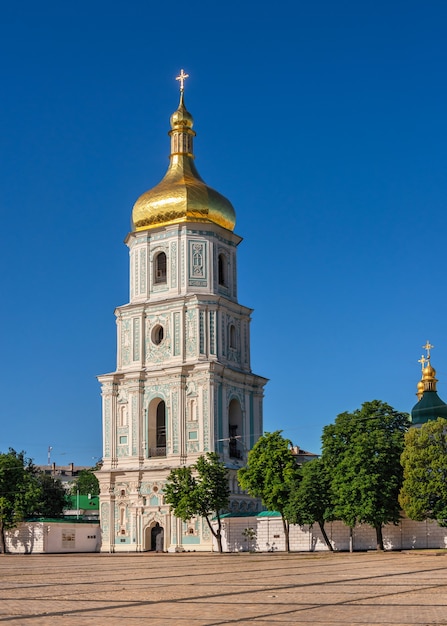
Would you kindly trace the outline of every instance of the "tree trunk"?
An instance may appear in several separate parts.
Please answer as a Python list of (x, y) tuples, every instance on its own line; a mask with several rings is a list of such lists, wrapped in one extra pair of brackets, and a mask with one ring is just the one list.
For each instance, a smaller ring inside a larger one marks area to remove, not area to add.
[(384, 550), (383, 537), (382, 528), (382, 524), (380, 524), (375, 526), (377, 542), (377, 550)]
[(216, 516), (218, 523), (218, 527), (217, 531), (215, 531), (208, 517), (205, 514), (205, 518), (209, 528), (212, 534), (216, 539), (218, 545), (218, 549), (219, 553), (223, 553), (222, 539), (221, 530), (221, 520), (218, 512), (217, 511)]
[(290, 552), (289, 530), (289, 525), (285, 518), (281, 515), (283, 524), (284, 533), (285, 537), (285, 541), (286, 551)]
[(4, 527), (3, 523), (0, 523), (0, 553), (5, 554), (6, 552), (6, 542), (5, 538)]
[(330, 551), (333, 551), (333, 547), (327, 535), (324, 525), (324, 521), (319, 521), (318, 523), (323, 537), (325, 542), (327, 546)]

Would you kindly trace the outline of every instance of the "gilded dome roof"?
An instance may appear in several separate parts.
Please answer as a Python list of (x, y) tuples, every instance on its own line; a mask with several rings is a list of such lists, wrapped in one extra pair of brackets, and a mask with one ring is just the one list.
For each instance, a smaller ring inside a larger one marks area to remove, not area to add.
[(193, 122), (192, 115), (188, 112), (184, 104), (183, 91), (181, 91), (179, 107), (170, 118), (171, 130), (169, 134), (171, 138), (171, 151), (169, 167), (164, 177), (158, 185), (142, 194), (135, 203), (132, 213), (132, 230), (137, 231), (146, 230), (160, 226), (184, 222), (204, 222), (213, 223), (229, 230), (234, 230), (236, 218), (234, 208), (228, 199), (207, 185), (200, 176), (194, 164), (193, 145), (193, 138), (196, 133), (192, 130)]

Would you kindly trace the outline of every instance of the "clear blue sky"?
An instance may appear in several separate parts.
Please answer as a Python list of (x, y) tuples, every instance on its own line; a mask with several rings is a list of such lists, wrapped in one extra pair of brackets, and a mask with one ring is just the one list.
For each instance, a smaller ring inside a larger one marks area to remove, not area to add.
[(38, 463), (45, 463), (49, 444), (55, 463), (93, 464), (102, 453), (100, 389), (95, 376), (115, 370), (115, 307), (128, 301), (128, 254), (123, 240), (129, 230), (131, 210), (136, 197), (159, 182), (167, 167), (169, 118), (179, 102), (175, 77), (182, 67), (191, 75), (186, 87), (186, 104), (196, 120), (195, 161), (204, 180), (231, 200), (237, 212), (236, 232), (245, 239), (239, 247), (239, 302), (255, 309), (252, 325), (252, 370), (270, 379), (265, 396), (265, 430), (281, 429), (299, 446), (318, 453), (322, 428), (344, 410), (353, 410), (366, 400), (381, 399), (404, 411), (413, 407), (423, 345), (428, 338), (435, 346), (431, 361), (438, 372), (440, 396), (447, 400), (447, 291), (446, 287), (447, 123), (447, 4), (443, 1), (356, 1), (198, 2), (23, 2), (5, 4), (0, 27), (1, 126), (0, 199), (3, 237), (1, 248), (1, 411), (0, 450), (23, 449)]

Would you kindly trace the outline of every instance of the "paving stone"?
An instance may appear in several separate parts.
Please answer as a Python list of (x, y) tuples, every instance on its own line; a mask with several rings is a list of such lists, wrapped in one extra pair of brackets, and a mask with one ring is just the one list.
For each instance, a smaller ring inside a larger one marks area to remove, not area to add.
[(0, 622), (21, 625), (78, 625), (136, 626), (143, 624), (162, 626), (284, 625), (345, 626), (353, 625), (422, 626), (447, 625), (447, 555), (443, 552), (417, 551), (405, 553), (365, 553), (223, 554), (116, 554), (0, 555)]

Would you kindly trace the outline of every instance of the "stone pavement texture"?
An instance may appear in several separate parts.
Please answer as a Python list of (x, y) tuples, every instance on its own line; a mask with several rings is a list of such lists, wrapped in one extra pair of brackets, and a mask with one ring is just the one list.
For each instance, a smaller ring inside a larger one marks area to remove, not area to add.
[(0, 555), (0, 621), (17, 625), (60, 625), (131, 626), (145, 624), (160, 626), (283, 625), (345, 626), (352, 625), (447, 625), (447, 554), (428, 552), (403, 553), (223, 554), (152, 554)]

